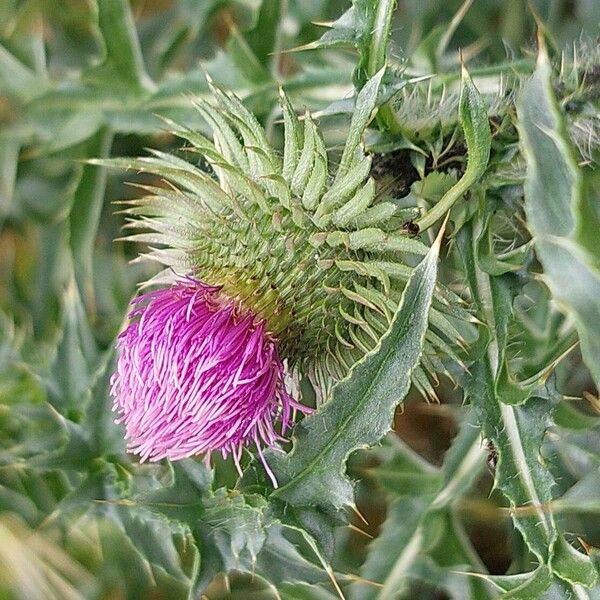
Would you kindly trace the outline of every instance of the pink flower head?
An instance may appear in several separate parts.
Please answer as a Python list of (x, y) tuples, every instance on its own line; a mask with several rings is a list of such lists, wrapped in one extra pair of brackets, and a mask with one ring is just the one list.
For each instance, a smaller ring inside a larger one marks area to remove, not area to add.
[(282, 436), (290, 424), (292, 407), (306, 410), (296, 403), (284, 386), (284, 369), (274, 341), (265, 330), (266, 323), (221, 295), (220, 290), (188, 276), (171, 286), (141, 295), (133, 300), (129, 326), (118, 337), (119, 360), (111, 380), (114, 409), (119, 415), (117, 422), (125, 425), (129, 451), (151, 461), (167, 458), (175, 460), (219, 450), (224, 457), (231, 454), (239, 471), (243, 446), (254, 443), (271, 479), (276, 482), (263, 457), (262, 447), (274, 445), (283, 438), (275, 431), (274, 422), (280, 421)]

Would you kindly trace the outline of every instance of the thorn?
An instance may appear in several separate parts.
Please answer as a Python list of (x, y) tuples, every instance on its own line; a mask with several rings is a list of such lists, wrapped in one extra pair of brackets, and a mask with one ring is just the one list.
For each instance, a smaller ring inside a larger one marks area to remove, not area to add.
[(335, 21), (313, 21), (310, 23), (316, 26), (331, 28), (335, 25)]
[(465, 0), (453, 17), (448, 25), (445, 33), (440, 40), (437, 49), (437, 51), (440, 55), (444, 53), (448, 46), (448, 45), (461, 22), (464, 18), (474, 0)]
[(594, 553), (598, 550), (597, 548), (589, 544), (582, 538), (578, 536), (577, 535), (577, 539), (580, 544), (583, 548), (587, 555), (589, 556)]
[(441, 244), (450, 215), (450, 211), (448, 211), (440, 229), (433, 244), (432, 248), (435, 247), (438, 253), (441, 245)]
[(458, 52), (458, 59), (460, 63), (460, 75), (463, 80), (463, 81), (469, 77), (469, 71), (467, 71), (467, 67), (465, 64), (465, 58), (461, 47)]
[(280, 50), (278, 54), (285, 54), (310, 50), (318, 48), (318, 43), (313, 41), (309, 43), (291, 48), (282, 50)]
[(351, 504), (350, 506), (353, 511), (365, 525), (369, 526), (370, 524), (369, 523), (366, 519), (360, 512), (355, 504)]
[(545, 40), (542, 28), (538, 27), (536, 34), (537, 38), (538, 50), (537, 64), (547, 61), (547, 49)]
[(600, 397), (596, 396), (586, 391), (583, 392), (583, 397), (591, 406), (591, 407), (596, 413), (600, 413)]
[(539, 64), (548, 59), (547, 48), (544, 34), (546, 30), (545, 26), (539, 13), (531, 0), (528, 0), (528, 8), (534, 19), (536, 26), (536, 34), (538, 49), (537, 63)]
[(333, 585), (341, 600), (346, 600), (346, 599), (335, 577), (335, 575), (333, 571), (329, 565), (326, 567), (326, 571), (328, 575), (331, 580)]
[(375, 586), (373, 587), (383, 588), (384, 586), (383, 584), (352, 574), (347, 574), (347, 578), (355, 582), (360, 584), (361, 583), (368, 585)]
[(349, 529), (350, 529), (370, 539), (374, 539), (374, 537), (368, 533), (354, 525), (350, 523), (346, 525)]

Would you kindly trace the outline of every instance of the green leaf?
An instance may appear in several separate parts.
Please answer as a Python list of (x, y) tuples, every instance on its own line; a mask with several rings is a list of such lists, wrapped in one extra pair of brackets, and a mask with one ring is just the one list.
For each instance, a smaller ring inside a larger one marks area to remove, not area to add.
[(227, 43), (227, 52), (246, 79), (255, 84), (260, 84), (269, 81), (270, 77), (270, 73), (262, 63), (237, 27), (233, 23), (230, 27), (230, 36)]
[[(407, 490), (400, 486), (391, 492), (395, 497), (388, 510), (388, 515), (379, 537), (371, 544), (368, 556), (360, 575), (366, 581), (372, 581), (381, 584), (377, 587), (357, 582), (355, 598), (362, 600), (370, 599), (389, 600), (398, 597), (400, 590), (408, 589), (409, 578), (422, 578), (429, 579), (435, 575), (435, 585), (456, 585), (456, 580), (441, 582), (443, 569), (423, 565), (424, 555), (431, 556), (437, 547), (437, 556), (443, 565), (452, 565), (454, 570), (474, 569), (483, 570), (482, 566), (453, 515), (452, 506), (468, 492), (483, 470), (487, 451), (481, 442), (479, 429), (470, 421), (466, 420), (445, 457), (436, 489), (429, 493), (424, 486), (420, 495), (407, 495)], [(420, 471), (426, 477), (431, 469), (413, 458), (409, 461), (393, 461), (389, 468), (395, 470), (406, 465), (410, 472)], [(479, 589), (482, 598), (490, 597), (483, 589)], [(401, 455), (406, 457), (406, 451), (402, 450)], [(483, 587), (475, 584), (474, 589)]]
[(555, 503), (556, 510), (561, 513), (589, 514), (595, 516), (600, 515), (600, 495), (598, 491), (600, 488), (600, 471), (596, 468), (581, 479), (574, 485), (560, 498)]
[(261, 522), (264, 505), (255, 508), (247, 504), (242, 496), (236, 495), (229, 498), (221, 492), (219, 496), (214, 496), (211, 489), (213, 473), (203, 465), (193, 460), (184, 460), (172, 465), (171, 480), (168, 485), (156, 490), (140, 493), (133, 498), (134, 505), (164, 516), (168, 521), (186, 528), (191, 535), (197, 548), (189, 597), (199, 597), (217, 573), (234, 568), (250, 570), (264, 541), (265, 535)]
[(498, 456), (495, 484), (505, 495), (513, 508), (526, 506), (531, 508), (532, 516), (521, 516), (517, 513), (513, 516), (515, 523), (529, 547), (540, 560), (547, 561), (551, 547), (558, 535), (553, 515), (543, 507), (552, 497), (553, 480), (540, 454), (541, 442), (550, 423), (547, 401), (536, 398), (529, 399), (523, 406), (513, 406), (503, 403), (496, 397), (493, 377), (486, 358), (478, 361), (470, 367), (470, 376), (465, 389), (466, 396), (477, 414), (485, 435), (492, 443)]
[[(357, 2), (357, 5), (361, 4), (368, 8), (369, 12), (373, 12), (373, 18), (369, 28), (367, 62), (366, 68), (368, 76), (372, 76), (386, 65), (388, 40), (390, 32), (393, 14), (396, 4), (395, 0), (381, 0), (376, 2), (373, 10), (370, 2)], [(365, 11), (358, 9), (361, 13)]]
[(577, 599), (591, 599), (597, 597), (595, 590), (591, 593), (580, 586), (570, 587), (568, 583), (553, 576), (546, 566), (539, 566), (536, 570), (530, 573), (503, 576), (497, 575), (475, 575), (491, 583), (503, 593), (498, 597), (502, 600), (552, 600)]
[(494, 235), (494, 228), (493, 215), (497, 208), (496, 204), (492, 198), (486, 198), (486, 203), (484, 207), (484, 212), (482, 230), (478, 238), (477, 245), (477, 259), (479, 267), (488, 274), (494, 276), (498, 276), (510, 272), (518, 271), (524, 267), (524, 263), (531, 253), (532, 242), (527, 242), (515, 249), (501, 256), (495, 254), (493, 241)]
[(554, 420), (556, 424), (563, 428), (576, 431), (583, 431), (596, 428), (600, 425), (600, 416), (587, 414), (581, 411), (573, 405), (572, 401), (568, 400), (562, 400), (556, 407), (554, 411)]
[(338, 594), (333, 594), (318, 586), (304, 583), (284, 583), (277, 587), (283, 599), (288, 600), (338, 600), (339, 598)]
[(325, 25), (329, 29), (319, 39), (305, 46), (298, 48), (299, 50), (306, 49), (329, 48), (350, 48), (356, 45), (358, 38), (358, 33), (363, 27), (358, 20), (354, 6), (352, 6), (333, 22)]
[(552, 570), (564, 580), (573, 585), (582, 585), (589, 588), (596, 584), (598, 577), (595, 567), (590, 557), (579, 552), (574, 548), (561, 536), (554, 545), (553, 549), (553, 553), (550, 564)]
[(11, 95), (23, 101), (27, 101), (43, 93), (47, 87), (47, 82), (22, 63), (4, 47), (0, 44), (0, 95), (7, 94)]
[(124, 427), (115, 423), (115, 414), (112, 409), (113, 400), (110, 393), (110, 380), (116, 366), (116, 349), (111, 348), (102, 356), (99, 367), (96, 373), (91, 386), (88, 403), (86, 407), (83, 423), (90, 436), (90, 449), (93, 456), (125, 456)]
[(493, 445), (498, 456), (495, 484), (505, 495), (513, 508), (531, 505), (533, 516), (514, 516), (515, 523), (529, 547), (543, 563), (548, 560), (550, 549), (558, 535), (553, 517), (542, 505), (552, 499), (553, 480), (540, 455), (540, 448), (547, 428), (551, 423), (549, 415), (551, 408), (545, 400), (532, 398), (521, 406), (512, 406), (504, 403), (497, 397), (495, 380), (499, 364), (504, 353), (506, 342), (505, 327), (506, 315), (500, 312), (498, 304), (494, 305), (489, 279), (477, 275), (474, 257), (474, 245), (470, 225), (465, 225), (459, 233), (458, 241), (472, 293), (490, 328), (491, 340), (482, 357), (469, 367), (470, 372), (465, 384), (465, 396), (472, 406), (484, 434)]
[[(91, 374), (86, 371), (84, 375), (77, 371), (81, 377), (81, 388), (72, 405), (67, 404), (69, 397), (55, 400), (56, 406), (72, 418), (65, 417), (52, 407), (48, 407), (52, 419), (58, 427), (59, 441), (53, 440), (51, 451), (39, 452), (28, 461), (29, 465), (36, 468), (53, 469), (69, 469), (84, 473), (92, 462), (107, 455), (114, 456), (125, 453), (122, 428), (114, 423), (114, 415), (111, 409), (112, 400), (109, 394), (113, 352), (112, 350), (99, 361), (97, 371)], [(57, 390), (55, 382), (49, 381), (51, 399), (60, 393), (67, 394), (68, 390)]]
[(501, 599), (526, 600), (537, 600), (548, 588), (552, 581), (552, 575), (546, 566), (541, 566), (531, 573), (501, 576), (475, 575), (481, 577), (495, 585), (502, 592)]
[(77, 416), (81, 416), (89, 396), (89, 387), (95, 370), (98, 357), (97, 348), (81, 300), (74, 278), (72, 275), (63, 296), (63, 307), (62, 330), (51, 372), (51, 376), (49, 384), (49, 398), (54, 407), (65, 416), (74, 410)]
[(256, 57), (261, 64), (266, 67), (273, 61), (278, 61), (277, 46), (281, 32), (279, 31), (280, 25), (280, 20), (285, 9), (285, 4), (283, 0), (262, 0), (261, 6), (257, 16), (256, 25), (251, 31), (245, 31), (244, 36)]
[[(389, 600), (407, 593), (410, 576), (415, 563), (419, 558), (427, 542), (425, 538), (425, 529), (422, 525), (422, 521), (431, 503), (431, 495), (412, 498), (398, 498), (389, 505), (387, 518), (383, 525), (381, 534), (371, 546), (367, 560), (361, 572), (361, 576), (366, 582), (356, 582), (354, 596), (357, 600), (375, 599)], [(441, 535), (441, 523), (437, 520), (437, 535)], [(376, 582), (376, 586), (369, 582)], [(433, 533), (430, 527), (429, 533)]]
[[(359, 50), (361, 57), (355, 77), (360, 86), (369, 77), (373, 76), (381, 69), (386, 67), (387, 61), (388, 46), (393, 17), (396, 6), (396, 0), (381, 0), (373, 5), (371, 2), (356, 2), (357, 15), (364, 15), (367, 35), (363, 35), (359, 44)], [(402, 128), (393, 105), (392, 98), (380, 107), (378, 114), (378, 120), (382, 125), (382, 127), (392, 133), (400, 133)]]
[(378, 483), (384, 490), (395, 495), (410, 496), (430, 495), (436, 493), (440, 488), (443, 476), (442, 472), (423, 459), (398, 437), (392, 434), (388, 438), (389, 445), (384, 446), (377, 454), (385, 461), (372, 471)]
[(114, 87), (118, 85), (136, 94), (148, 92), (154, 88), (154, 84), (146, 72), (134, 22), (129, 3), (125, 0), (96, 0), (98, 12), (98, 26), (101, 36), (100, 40), (103, 45), (104, 55), (100, 64), (88, 70), (85, 77), (97, 85)]
[(351, 7), (347, 10), (334, 22), (325, 24), (329, 29), (317, 40), (299, 49), (320, 48), (356, 48), (360, 56), (359, 63), (356, 68), (354, 78), (358, 88), (362, 88), (368, 79), (385, 67), (387, 46), (394, 11), (396, 3), (392, 0), (383, 0), (376, 2), (369, 0), (353, 0)]
[(183, 535), (179, 528), (147, 511), (125, 505), (117, 507), (117, 519), (113, 519), (124, 531), (134, 547), (136, 552), (151, 568), (163, 570), (176, 580), (181, 582), (187, 587), (190, 583), (188, 575), (184, 571), (184, 566), (173, 539), (175, 534), (181, 539)]
[(335, 386), (331, 398), (324, 406), (301, 422), (295, 429), (294, 446), (288, 455), (282, 456), (273, 452), (267, 458), (280, 485), (273, 495), (298, 505), (318, 505), (337, 508), (353, 503), (353, 487), (344, 474), (346, 458), (354, 450), (377, 443), (390, 428), (395, 408), (409, 390), (411, 373), (418, 363), (422, 350), (437, 273), (437, 260), (441, 238), (438, 238), (426, 257), (415, 269), (405, 289), (400, 303), (389, 330), (380, 341), (377, 347), (355, 366), (348, 377)]
[(527, 162), (527, 177), (525, 185), (525, 205), (529, 228), (533, 235), (537, 255), (544, 268), (544, 278), (557, 302), (574, 318), (581, 342), (583, 358), (591, 372), (597, 387), (600, 388), (600, 253), (598, 242), (599, 218), (591, 204), (592, 199), (584, 188), (582, 174), (579, 168), (561, 115), (552, 91), (551, 70), (546, 53), (541, 51), (534, 76), (525, 83), (517, 105), (519, 119), (518, 123), (523, 151)]
[[(213, 473), (202, 463), (189, 459), (170, 465), (171, 473), (169, 483), (155, 489), (134, 494), (130, 502), (131, 507), (136, 511), (143, 508), (188, 531), (196, 549), (190, 594), (190, 598), (198, 598), (218, 573), (226, 573), (234, 569), (239, 571), (258, 574), (277, 584), (282, 581), (304, 581), (308, 583), (327, 582), (328, 576), (321, 564), (314, 564), (317, 557), (313, 550), (314, 544), (309, 535), (297, 528), (284, 525), (277, 519), (263, 497), (251, 494), (243, 495), (235, 491), (228, 491), (223, 488), (213, 491)], [(305, 556), (310, 552), (310, 560)]]
[[(75, 273), (80, 291), (86, 300), (88, 305), (93, 305), (93, 260), (94, 248), (100, 216), (104, 202), (104, 197), (106, 178), (106, 170), (100, 167), (91, 165), (84, 165), (81, 176), (73, 197), (73, 201), (69, 215), (70, 234), (69, 239), (74, 265)], [(108, 157), (113, 136), (108, 130), (102, 129), (89, 141), (89, 155), (98, 158)]]
[(504, 376), (502, 369), (507, 341), (507, 325), (510, 308), (505, 295), (497, 293), (500, 278), (489, 278), (487, 274), (477, 273), (474, 258), (474, 244), (470, 224), (463, 227), (459, 233), (458, 240), (473, 296), (490, 330), (490, 338), (483, 355), (468, 368), (470, 372), (465, 385), (465, 396), (473, 408), (484, 434), (493, 445), (497, 457), (495, 485), (507, 498), (513, 511), (513, 521), (531, 552), (564, 581), (558, 585), (593, 585), (597, 576), (594, 566), (586, 557), (567, 545), (549, 508), (553, 498), (552, 490), (555, 483), (541, 449), (546, 432), (553, 423), (551, 417), (553, 406), (551, 399), (525, 394), (518, 406), (504, 401), (503, 390), (498, 384)]
[(13, 205), (15, 181), (17, 173), (18, 159), (20, 144), (19, 140), (11, 138), (5, 139), (0, 135), (0, 227), (4, 220), (15, 208)]
[(468, 155), (467, 166), (464, 174), (454, 186), (422, 217), (415, 222), (421, 230), (427, 229), (443, 217), (454, 204), (461, 197), (479, 180), (486, 170), (489, 160), (491, 144), (491, 133), (489, 125), (486, 105), (472, 81), (464, 65), (462, 71), (462, 85), (459, 103), (459, 116), (466, 142)]

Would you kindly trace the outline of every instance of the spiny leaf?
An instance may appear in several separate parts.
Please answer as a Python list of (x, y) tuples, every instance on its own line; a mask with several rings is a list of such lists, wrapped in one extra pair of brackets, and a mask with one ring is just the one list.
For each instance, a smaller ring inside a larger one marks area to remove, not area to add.
[[(233, 23), (229, 25), (229, 37), (227, 41), (227, 50), (228, 54), (240, 71), (248, 81), (254, 84), (263, 84), (269, 81), (270, 77), (270, 73), (261, 62), (243, 35)], [(276, 25), (272, 27), (272, 31), (276, 31)]]
[[(519, 405), (509, 404), (499, 393), (498, 382), (502, 381), (505, 352), (507, 343), (507, 323), (510, 307), (493, 292), (498, 282), (484, 274), (477, 276), (474, 258), (474, 243), (470, 226), (465, 226), (459, 233), (458, 240), (473, 296), (490, 329), (490, 339), (482, 338), (481, 344), (487, 346), (469, 368), (470, 373), (465, 385), (465, 396), (473, 408), (484, 434), (492, 444), (497, 457), (495, 484), (507, 498), (514, 512), (513, 520), (531, 552), (556, 575), (563, 580), (556, 585), (565, 586), (593, 585), (597, 578), (596, 568), (588, 558), (566, 545), (553, 514), (547, 507), (553, 498), (554, 479), (540, 450), (547, 430), (552, 424), (552, 401), (546, 396), (533, 394), (533, 389), (524, 390)], [(520, 507), (527, 508), (520, 512)]]
[(548, 470), (541, 461), (540, 448), (546, 430), (550, 423), (550, 408), (544, 400), (532, 399), (522, 406), (517, 407), (504, 404), (496, 394), (495, 377), (499, 362), (504, 354), (506, 341), (503, 329), (497, 324), (503, 320), (498, 306), (493, 303), (489, 281), (477, 276), (474, 255), (474, 244), (470, 228), (466, 225), (459, 233), (458, 239), (466, 271), (474, 297), (484, 317), (490, 323), (492, 340), (485, 351), (485, 355), (469, 367), (470, 371), (465, 387), (465, 395), (474, 410), (483, 433), (491, 442), (498, 455), (495, 482), (509, 500), (512, 507), (530, 505), (535, 513), (531, 516), (514, 516), (515, 522), (529, 547), (543, 563), (548, 561), (550, 549), (559, 534), (552, 514), (543, 509), (543, 504), (551, 500), (553, 480)]
[(498, 456), (495, 484), (508, 498), (512, 507), (531, 506), (532, 516), (514, 514), (515, 523), (529, 547), (541, 561), (548, 561), (551, 547), (559, 534), (552, 514), (543, 507), (552, 499), (553, 480), (540, 455), (540, 448), (543, 437), (550, 421), (545, 400), (532, 398), (522, 406), (512, 406), (502, 403), (495, 395), (493, 377), (485, 358), (470, 366), (470, 375), (465, 392), (479, 419), (485, 436), (491, 441)]
[(510, 599), (517, 600), (536, 600), (542, 597), (543, 593), (547, 590), (552, 581), (552, 575), (546, 566), (541, 566), (531, 573), (512, 575), (475, 575), (473, 576), (480, 577), (493, 584), (502, 593), (501, 598), (506, 600)]
[(596, 584), (598, 577), (596, 570), (591, 557), (581, 553), (572, 546), (561, 536), (554, 545), (553, 549), (553, 553), (550, 564), (552, 571), (573, 586), (577, 586), (582, 585), (589, 588)]
[[(140, 509), (159, 515), (189, 532), (196, 548), (196, 554), (189, 593), (189, 598), (198, 598), (218, 573), (226, 573), (233, 570), (262, 575), (275, 584), (283, 580), (293, 581), (296, 577), (310, 583), (326, 581), (328, 577), (322, 568), (314, 563), (317, 558), (309, 547), (314, 544), (309, 533), (281, 524), (276, 518), (264, 498), (256, 495), (245, 496), (236, 492), (229, 492), (223, 488), (212, 491), (213, 473), (202, 464), (192, 460), (184, 460), (172, 466), (170, 485), (137, 494), (131, 499), (131, 509), (141, 517)], [(298, 530), (300, 542), (295, 544), (286, 537), (286, 533), (292, 530)], [(309, 561), (305, 555), (310, 551), (313, 555)]]
[(600, 388), (600, 270), (600, 246), (597, 241), (600, 224), (597, 213), (591, 205), (591, 199), (583, 184), (583, 176), (578, 167), (564, 123), (552, 91), (551, 70), (546, 53), (541, 51), (534, 76), (524, 85), (518, 104), (519, 126), (523, 150), (527, 163), (528, 175), (525, 185), (525, 207), (537, 254), (544, 268), (544, 278), (558, 302), (574, 318), (581, 341), (583, 357), (593, 376), (596, 386)]
[[(474, 553), (467, 542), (460, 540), (462, 533), (452, 514), (452, 507), (471, 487), (483, 469), (485, 462), (485, 449), (482, 445), (479, 431), (470, 420), (466, 420), (446, 455), (442, 469), (433, 473), (430, 465), (424, 461), (410, 456), (402, 456), (403, 460), (391, 461), (390, 469), (396, 472), (410, 474), (417, 480), (422, 476), (430, 489), (425, 493), (426, 486), (417, 486), (415, 493), (406, 493), (405, 485), (396, 485), (390, 488), (392, 500), (382, 534), (371, 544), (368, 556), (360, 575), (366, 580), (378, 582), (380, 586), (372, 586), (358, 583), (353, 597), (357, 600), (391, 600), (398, 597), (399, 591), (407, 589), (410, 578), (419, 577), (425, 550), (431, 555), (433, 547), (439, 543), (455, 546), (457, 565), (469, 564), (474, 569), (481, 569), (482, 565), (474, 558)], [(483, 599), (491, 597), (481, 585), (475, 585)], [(400, 454), (407, 455), (400, 442), (391, 446)], [(444, 551), (445, 559), (449, 559), (448, 552)]]

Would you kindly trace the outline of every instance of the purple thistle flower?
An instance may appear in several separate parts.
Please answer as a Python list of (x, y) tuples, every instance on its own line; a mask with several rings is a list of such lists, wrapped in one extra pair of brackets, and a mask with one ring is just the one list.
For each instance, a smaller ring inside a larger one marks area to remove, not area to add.
[[(129, 325), (118, 337), (119, 360), (111, 381), (111, 391), (118, 416), (117, 422), (125, 425), (129, 451), (139, 455), (142, 460), (158, 461), (163, 458), (176, 460), (195, 455), (220, 451), (224, 457), (231, 454), (241, 474), (240, 460), (244, 445), (255, 444), (260, 457), (275, 486), (276, 481), (264, 458), (262, 448), (272, 446), (281, 441), (292, 419), (292, 409), (308, 410), (296, 402), (287, 391), (284, 382), (284, 369), (274, 340), (266, 330), (266, 323), (222, 295), (219, 289), (187, 276), (170, 287), (144, 294), (132, 300)], [(275, 421), (281, 422), (281, 434), (277, 433), (274, 426)]]

